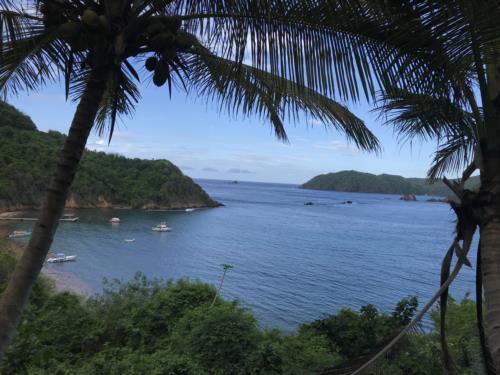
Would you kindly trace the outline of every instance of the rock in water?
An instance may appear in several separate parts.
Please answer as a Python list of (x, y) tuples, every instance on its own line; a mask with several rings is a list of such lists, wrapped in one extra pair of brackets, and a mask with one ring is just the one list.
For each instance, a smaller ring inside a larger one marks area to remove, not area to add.
[(412, 201), (417, 201), (417, 199), (415, 195), (410, 193), (406, 194), (405, 194), (399, 198), (401, 199), (399, 200)]

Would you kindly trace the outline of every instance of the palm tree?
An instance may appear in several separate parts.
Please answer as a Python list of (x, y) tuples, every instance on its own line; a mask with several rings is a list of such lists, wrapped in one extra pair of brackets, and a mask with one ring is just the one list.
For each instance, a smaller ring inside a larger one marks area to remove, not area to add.
[(210, 306), (211, 307), (214, 305), (218, 296), (219, 295), (223, 285), (225, 277), (227, 273), (230, 269), (234, 268), (232, 265), (228, 264), (224, 264), (222, 265), (223, 269), (223, 275), (222, 275), (220, 283), (213, 300)]
[[(374, 66), (377, 61), (381, 69), (388, 71), (385, 76), (374, 70), (380, 90), (378, 109), (404, 141), (417, 138), (438, 140), (438, 147), (429, 174), (431, 178), (441, 177), (448, 172), (463, 172), (461, 180), (456, 182), (445, 181), (460, 201), (452, 206), (458, 216), (456, 236), (443, 261), (441, 287), (433, 299), (441, 298), (441, 314), (443, 327), (446, 308), (447, 286), (456, 275), (462, 265), (471, 265), (466, 256), (475, 230), (479, 229), (480, 239), (477, 257), (477, 315), (487, 374), (500, 373), (500, 23), (500, 1), (477, 2), (457, 0), (414, 0), (406, 1), (362, 0), (340, 2), (339, 8), (350, 22), (338, 21), (338, 8), (333, 15), (326, 12), (323, 21), (334, 29), (348, 33), (369, 49), (365, 56)], [(476, 191), (465, 190), (464, 183), (476, 170), (480, 173), (480, 188)], [(453, 373), (454, 369), (447, 351), (445, 333), (442, 329), (443, 356), (445, 373)], [(482, 327), (483, 289), (486, 312), (485, 332)], [(450, 273), (450, 265), (455, 252), (457, 256), (456, 268)]]
[[(165, 84), (172, 96), (173, 87), (218, 103), (221, 110), (232, 114), (259, 115), (270, 122), (277, 137), (286, 142), (284, 121), (318, 120), (341, 131), (358, 147), (371, 151), (379, 150), (379, 143), (361, 120), (333, 99), (357, 99), (363, 93), (368, 97), (373, 97), (375, 85), (364, 58), (359, 58), (357, 49), (348, 49), (328, 27), (316, 22), (318, 11), (314, 2), (266, 0), (41, 0), (14, 1), (0, 0), (0, 88), (4, 95), (36, 90), (53, 81), (64, 81), (66, 97), (78, 102), (77, 108), (31, 238), (0, 301), (0, 360), (11, 341), (29, 295), (51, 245), (66, 199), (89, 135), (94, 126), (101, 133), (108, 131), (111, 140), (117, 116), (131, 114), (141, 95), (136, 83), (142, 79), (162, 88)], [(358, 63), (358, 68), (352, 69), (354, 60)]]

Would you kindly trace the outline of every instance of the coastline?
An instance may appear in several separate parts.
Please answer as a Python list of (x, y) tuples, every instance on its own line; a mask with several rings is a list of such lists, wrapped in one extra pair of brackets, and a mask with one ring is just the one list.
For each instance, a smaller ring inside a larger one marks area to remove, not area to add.
[[(97, 209), (126, 210), (133, 210), (135, 209), (149, 212), (160, 211), (182, 211), (186, 209), (209, 209), (221, 207), (224, 207), (224, 204), (214, 201), (216, 203), (209, 205), (199, 205), (195, 204), (175, 206), (165, 206), (147, 205), (137, 208), (129, 206), (115, 205), (66, 205), (65, 209), (66, 211), (76, 209), (76, 210)], [(7, 218), (13, 218), (25, 212), (38, 212), (41, 207), (31, 207), (25, 206), (21, 207), (11, 206), (4, 207), (0, 206), (0, 218), (4, 217)]]
[(54, 268), (49, 268), (44, 265), (41, 271), (41, 274), (51, 280), (53, 284), (53, 291), (57, 293), (68, 292), (79, 295), (85, 299), (90, 297), (95, 294), (94, 290), (87, 284), (81, 280), (70, 274), (66, 272), (53, 269)]
[[(39, 274), (47, 278), (51, 281), (53, 291), (57, 293), (66, 292), (73, 293), (85, 299), (93, 296), (95, 292), (92, 287), (91, 287), (83, 281), (72, 275), (66, 272), (57, 270), (45, 264)], [(0, 251), (6, 251), (14, 253), (16, 257), (20, 257), (24, 249), (22, 245), (15, 241), (7, 238), (9, 231), (8, 227), (10, 223), (0, 221)], [(0, 216), (10, 216), (20, 213), (18, 212), (11, 212), (7, 213), (0, 213)]]

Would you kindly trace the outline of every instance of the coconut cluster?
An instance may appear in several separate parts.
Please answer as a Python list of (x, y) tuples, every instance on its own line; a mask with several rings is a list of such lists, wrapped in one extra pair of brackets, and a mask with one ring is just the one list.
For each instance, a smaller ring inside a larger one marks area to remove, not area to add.
[(178, 17), (172, 16), (161, 16), (152, 18), (146, 28), (146, 33), (147, 39), (146, 44), (148, 50), (155, 53), (155, 56), (149, 57), (145, 62), (145, 67), (148, 71), (153, 72), (153, 83), (159, 87), (165, 84), (169, 75), (169, 66), (179, 52), (184, 52), (190, 49), (194, 44), (196, 40), (192, 35), (180, 30), (181, 25), (181, 21)]
[(82, 13), (81, 20), (71, 21), (64, 22), (58, 26), (58, 33), (61, 39), (62, 39), (71, 45), (75, 50), (82, 50), (88, 47), (91, 41), (90, 37), (98, 38), (110, 30), (110, 23), (106, 16), (97, 14), (93, 9), (87, 9)]
[(91, 61), (92, 56), (96, 55), (93, 50), (101, 46), (104, 51), (106, 47), (106, 40), (114, 39), (114, 34), (120, 38), (121, 49), (116, 49), (118, 59), (121, 59), (146, 53), (154, 54), (145, 61), (145, 68), (153, 74), (154, 85), (161, 86), (167, 82), (171, 67), (179, 63), (176, 59), (177, 54), (189, 51), (197, 42), (196, 38), (188, 32), (181, 30), (182, 22), (181, 17), (165, 15), (144, 17), (133, 17), (132, 13), (128, 13), (123, 20), (115, 20), (111, 23), (105, 14), (100, 14), (103, 9), (96, 7), (90, 7), (84, 10), (74, 7), (66, 6), (62, 3), (51, 1), (44, 1), (41, 6), (41, 11), (46, 28), (56, 29), (60, 38), (68, 43), (76, 51), (92, 50), (87, 60)]

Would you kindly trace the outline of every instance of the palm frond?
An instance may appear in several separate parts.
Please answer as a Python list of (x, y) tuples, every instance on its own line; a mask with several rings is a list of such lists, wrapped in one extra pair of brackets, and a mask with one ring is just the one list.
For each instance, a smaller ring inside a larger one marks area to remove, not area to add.
[(10, 93), (16, 94), (21, 90), (31, 91), (36, 90), (48, 82), (58, 79), (60, 74), (63, 70), (64, 62), (68, 52), (67, 46), (57, 39), (54, 32), (44, 32), (35, 35), (31, 35), (24, 38), (17, 39), (4, 43), (2, 47), (0, 69), (0, 91), (5, 95)]
[(96, 120), (96, 130), (101, 137), (107, 131), (109, 136), (109, 141), (111, 141), (115, 128), (116, 123), (118, 116), (129, 116), (133, 114), (135, 106), (141, 97), (138, 89), (132, 79), (135, 78), (130, 76), (131, 73), (117, 67), (113, 72), (107, 84), (107, 88), (103, 96)]
[(418, 94), (405, 90), (393, 88), (390, 91), (382, 92), (378, 99), (378, 104), (375, 109), (385, 121), (386, 124), (393, 126), (399, 138), (404, 141), (411, 138), (418, 137), (424, 140), (436, 139), (440, 139), (444, 137), (458, 135), (469, 138), (477, 138), (477, 127), (476, 120), (473, 115), (455, 104), (448, 99), (422, 94)]
[(376, 110), (389, 126), (393, 127), (400, 141), (405, 142), (417, 138), (427, 141), (435, 138), (438, 142), (438, 148), (435, 153), (431, 168), (428, 172), (428, 176), (433, 179), (440, 177), (446, 172), (457, 172), (462, 168), (469, 164), (473, 156), (473, 151), (478, 139), (478, 126), (475, 116), (454, 103), (448, 98), (434, 97), (429, 95), (417, 94), (404, 90), (394, 88), (390, 91), (381, 93)]
[(453, 59), (451, 53), (456, 52), (436, 30), (443, 15), (429, 17), (429, 8), (421, 7), (418, 2), (397, 2), (397, 12), (383, 0), (334, 2), (328, 1), (307, 2), (301, 1), (245, 0), (236, 2), (183, 0), (178, 2), (174, 12), (182, 17), (189, 32), (199, 35), (203, 44), (211, 48), (223, 57), (240, 62), (244, 59), (251, 61), (252, 66), (272, 73), (305, 85), (321, 93), (344, 99), (357, 100), (362, 92), (368, 98), (374, 98), (374, 86), (409, 88), (416, 92), (435, 92), (460, 98), (460, 84), (469, 84), (473, 73), (469, 54), (465, 51), (462, 57)]
[(199, 94), (218, 102), (221, 108), (229, 113), (256, 114), (264, 116), (272, 123), (276, 136), (283, 140), (287, 139), (283, 121), (292, 121), (297, 122), (304, 113), (310, 119), (333, 127), (342, 132), (359, 147), (366, 150), (378, 151), (380, 146), (376, 138), (359, 118), (354, 115), (344, 106), (302, 85), (253, 67), (218, 57), (212, 54), (208, 50), (199, 48), (199, 55), (193, 55), (188, 61), (188, 68), (191, 73), (189, 77), (193, 89)]
[(457, 136), (447, 137), (438, 148), (434, 155), (431, 167), (428, 172), (428, 177), (431, 179), (436, 179), (442, 177), (447, 172), (459, 172), (465, 169), (466, 166), (471, 163), (474, 157), (474, 148), (476, 147), (476, 143), (474, 139), (466, 138), (465, 139), (460, 135), (455, 135)]

